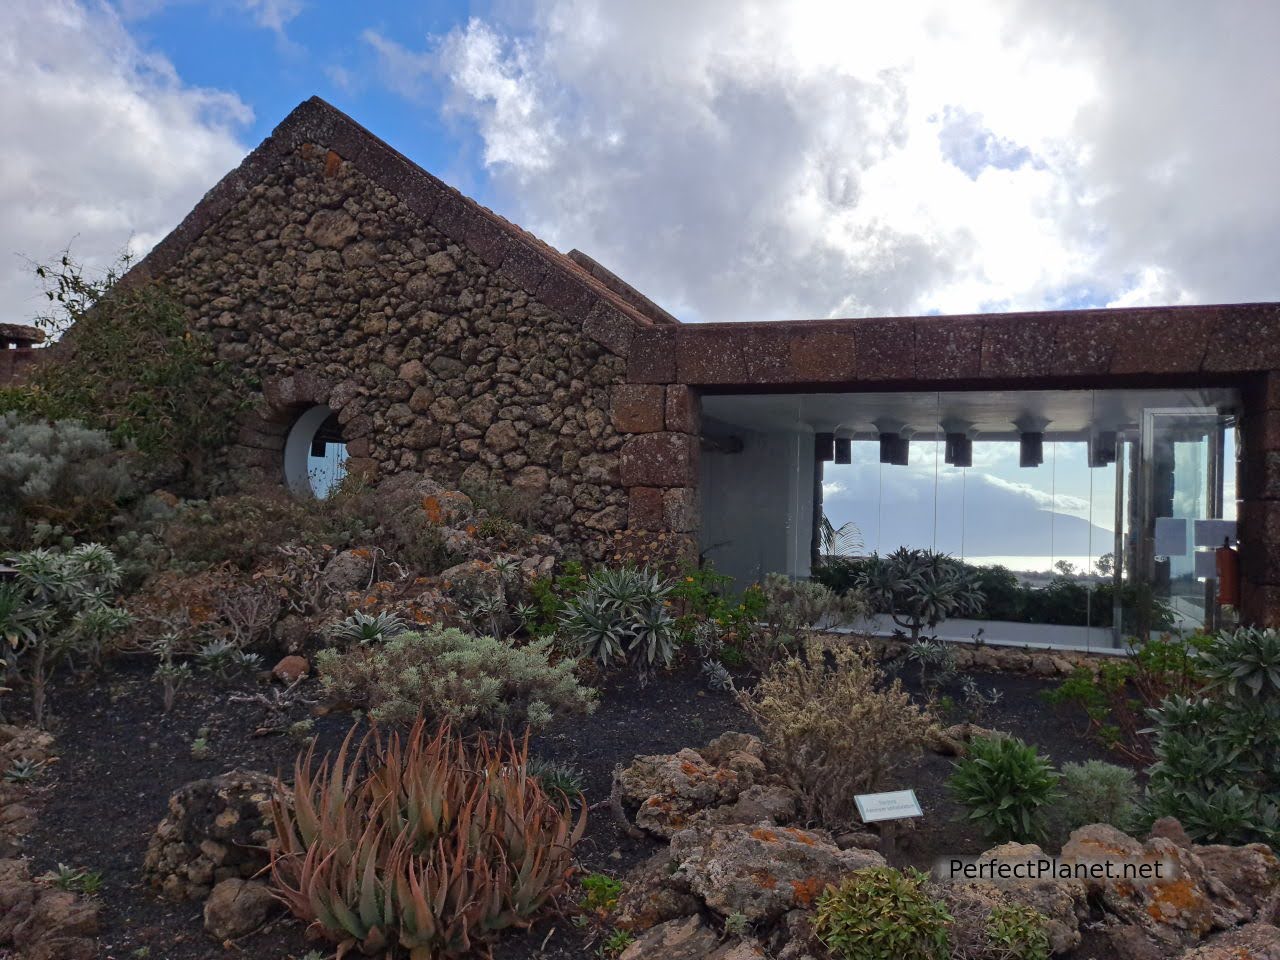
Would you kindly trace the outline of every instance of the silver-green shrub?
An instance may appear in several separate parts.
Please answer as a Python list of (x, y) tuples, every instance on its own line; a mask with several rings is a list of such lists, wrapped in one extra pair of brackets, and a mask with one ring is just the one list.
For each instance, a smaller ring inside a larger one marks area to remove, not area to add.
[(1065, 838), (1070, 832), (1084, 825), (1095, 823), (1109, 824), (1123, 831), (1133, 828), (1137, 809), (1138, 790), (1133, 771), (1117, 765), (1097, 760), (1090, 760), (1083, 763), (1067, 763), (1062, 766), (1059, 787), (1063, 796), (1055, 802), (1049, 817), (1060, 840)]
[(28, 546), (30, 528), (39, 523), (56, 524), (71, 536), (100, 535), (120, 509), (120, 504), (136, 495), (136, 487), (125, 453), (115, 446), (106, 432), (89, 428), (76, 420), (48, 421), (31, 419), (13, 412), (0, 416), (0, 542)]
[(520, 647), (489, 636), (472, 636), (454, 628), (435, 627), (421, 632), (401, 633), (375, 645), (358, 646), (344, 652), (324, 650), (315, 657), (318, 671), (327, 693), (354, 706), (367, 708), (373, 719), (386, 722), (408, 722), (422, 714), (434, 721), (449, 721), (456, 729), (543, 728), (559, 714), (592, 712), (596, 704), (596, 691), (578, 684), (575, 659), (552, 660), (552, 639), (536, 640)]
[(761, 587), (765, 603), (764, 617), (767, 625), (774, 635), (795, 638), (805, 630), (842, 625), (866, 613), (865, 598), (856, 590), (841, 595), (815, 580), (794, 580), (783, 574), (771, 573), (766, 576)]

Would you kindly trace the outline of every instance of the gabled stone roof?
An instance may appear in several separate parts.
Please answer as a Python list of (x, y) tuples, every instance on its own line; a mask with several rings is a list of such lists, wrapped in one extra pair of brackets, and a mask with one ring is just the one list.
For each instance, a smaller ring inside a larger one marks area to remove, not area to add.
[(21, 346), (28, 346), (41, 343), (46, 339), (45, 332), (31, 325), (7, 323), (0, 323), (0, 345), (8, 343), (17, 344)]
[(285, 158), (306, 143), (327, 148), (398, 198), (422, 219), (477, 255), (489, 266), (548, 307), (581, 324), (585, 334), (615, 354), (627, 357), (635, 330), (678, 321), (656, 308), (642, 310), (618, 289), (632, 289), (614, 278), (616, 289), (543, 241), (439, 180), (324, 100), (314, 97), (297, 106), (253, 152), (203, 197), (187, 217), (126, 275), (125, 282), (139, 282), (162, 277), (172, 269), (191, 246)]

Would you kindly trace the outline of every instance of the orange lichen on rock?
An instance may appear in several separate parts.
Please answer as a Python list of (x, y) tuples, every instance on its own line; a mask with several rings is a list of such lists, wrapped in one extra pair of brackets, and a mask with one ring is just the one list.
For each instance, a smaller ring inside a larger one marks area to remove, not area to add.
[(774, 843), (780, 842), (777, 833), (772, 830), (764, 828), (756, 828), (751, 831), (750, 836), (763, 842)]
[(792, 886), (796, 902), (805, 907), (810, 907), (826, 887), (826, 882), (816, 878), (805, 878), (800, 880), (792, 881)]
[(436, 524), (442, 523), (444, 514), (442, 506), (438, 497), (433, 495), (427, 495), (422, 498), (421, 504), (424, 514), (429, 522)]
[(1206, 933), (1211, 925), (1211, 911), (1208, 910), (1203, 891), (1191, 877), (1183, 876), (1176, 879), (1155, 885), (1147, 909), (1148, 915), (1157, 922), (1166, 923), (1177, 917), (1195, 918), (1199, 914), (1199, 920), (1187, 928), (1198, 934)]
[(777, 887), (777, 879), (771, 874), (766, 871), (755, 871), (750, 875), (762, 889), (771, 890)]
[(790, 827), (785, 830), (791, 837), (799, 842), (808, 846), (814, 846), (816, 841), (813, 835), (794, 827)]

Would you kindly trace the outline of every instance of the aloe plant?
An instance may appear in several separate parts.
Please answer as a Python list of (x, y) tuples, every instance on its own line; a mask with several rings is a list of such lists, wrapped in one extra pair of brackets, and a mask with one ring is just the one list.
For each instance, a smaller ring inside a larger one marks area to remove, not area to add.
[(295, 916), (310, 922), (313, 930), (338, 945), (339, 956), (355, 948), (367, 954), (400, 948), (413, 960), (449, 960), (479, 949), (503, 929), (527, 926), (552, 907), (574, 873), (573, 850), (586, 829), (585, 803), (575, 822), (566, 804), (549, 796), (529, 770), (528, 737), (518, 744), (511, 738), (463, 740), (445, 725), (431, 737), (420, 719), (404, 738), (394, 733), (384, 740), (376, 728), (354, 745), (354, 728), (333, 758), (314, 764), (313, 746), (296, 763), (293, 807), (278, 797), (272, 808), (276, 834), (270, 870), (279, 894)]

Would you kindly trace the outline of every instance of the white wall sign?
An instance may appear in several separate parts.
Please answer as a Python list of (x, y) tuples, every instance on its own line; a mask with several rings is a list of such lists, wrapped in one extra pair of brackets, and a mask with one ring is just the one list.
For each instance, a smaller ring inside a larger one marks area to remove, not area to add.
[(1193, 525), (1195, 547), (1222, 547), (1225, 539), (1233, 543), (1237, 540), (1237, 526), (1236, 521), (1219, 519), (1196, 519)]
[(921, 817), (923, 813), (913, 789), (864, 795), (856, 795), (855, 800), (861, 820), (867, 823), (886, 820)]

